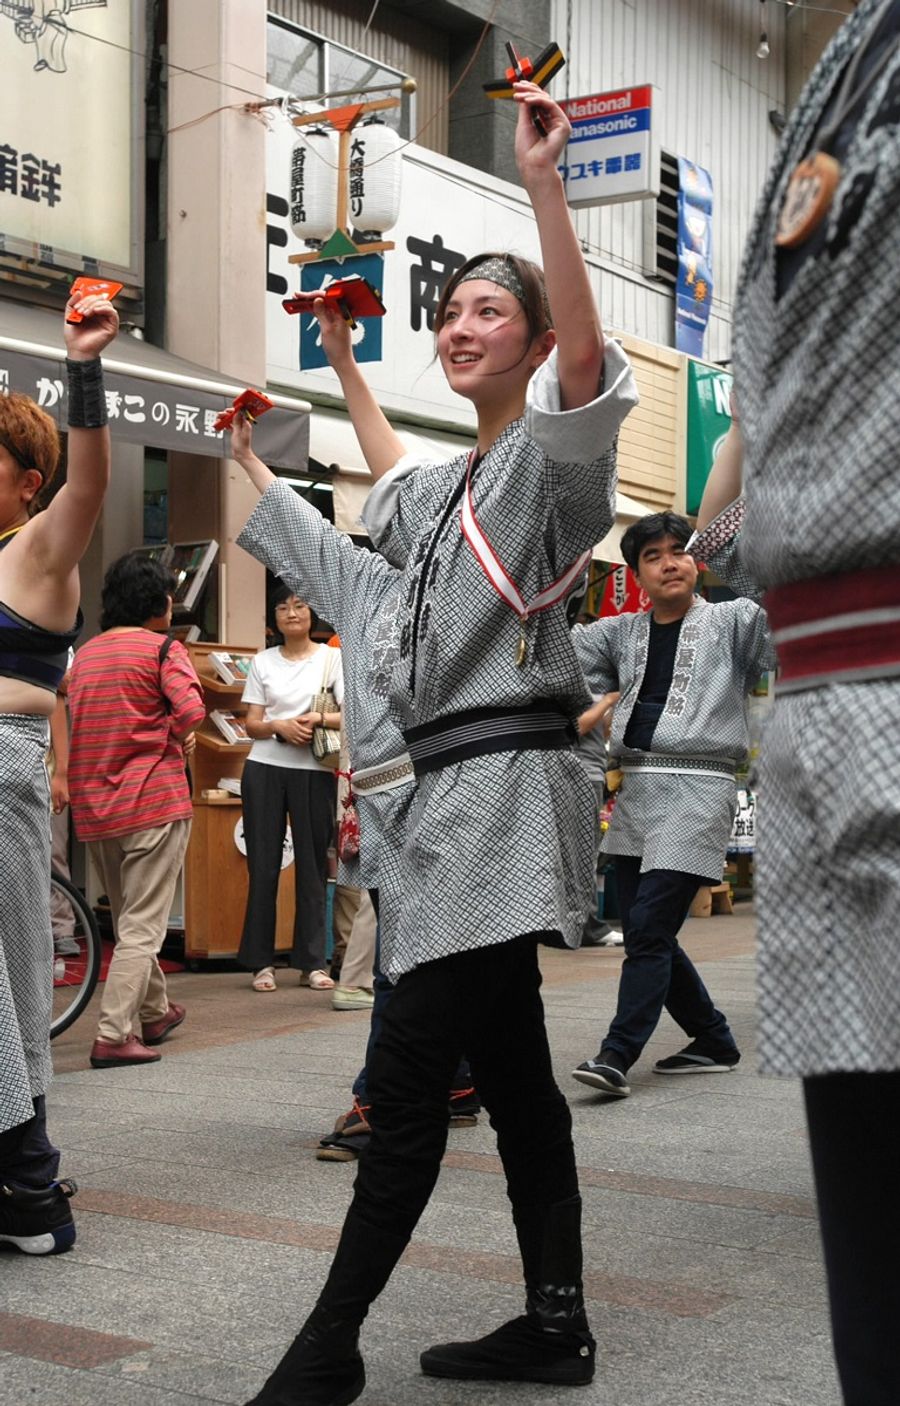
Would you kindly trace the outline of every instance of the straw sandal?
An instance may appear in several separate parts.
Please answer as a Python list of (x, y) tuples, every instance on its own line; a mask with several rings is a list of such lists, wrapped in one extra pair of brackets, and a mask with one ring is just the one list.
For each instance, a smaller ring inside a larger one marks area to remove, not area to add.
[(272, 992), (277, 989), (275, 980), (273, 967), (269, 966), (258, 971), (255, 975), (252, 981), (252, 987), (254, 991), (263, 993)]

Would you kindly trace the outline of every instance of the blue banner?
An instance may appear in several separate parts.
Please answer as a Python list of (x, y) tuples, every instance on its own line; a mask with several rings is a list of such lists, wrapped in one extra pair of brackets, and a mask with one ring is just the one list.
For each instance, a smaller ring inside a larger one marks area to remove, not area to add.
[[(341, 261), (333, 259), (316, 260), (301, 266), (301, 292), (310, 292), (353, 274), (363, 277), (376, 289), (381, 290), (384, 285), (384, 259), (379, 253), (360, 256), (351, 256)], [(321, 345), (318, 320), (310, 313), (299, 313), (298, 318), (300, 325), (299, 338), (300, 370), (324, 369), (328, 363)], [(382, 361), (382, 317), (359, 318), (357, 328), (352, 334), (355, 359), (359, 362)]]
[(709, 317), (713, 289), (712, 266), (712, 182), (709, 171), (679, 156), (678, 239), (678, 273), (676, 289), (676, 349), (694, 356), (702, 357), (704, 336)]

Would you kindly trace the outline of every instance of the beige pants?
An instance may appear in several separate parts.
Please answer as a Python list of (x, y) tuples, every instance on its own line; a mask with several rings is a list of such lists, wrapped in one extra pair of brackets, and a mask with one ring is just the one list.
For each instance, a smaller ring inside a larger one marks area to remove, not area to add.
[(353, 923), (339, 978), (340, 986), (372, 989), (377, 929), (377, 922), (374, 910), (367, 891), (361, 890), (361, 898)]
[(90, 843), (88, 847), (109, 899), (117, 941), (102, 995), (98, 1033), (100, 1040), (121, 1044), (134, 1031), (135, 1024), (156, 1021), (169, 1009), (165, 979), (157, 959), (166, 933), (166, 924), (190, 832), (191, 820), (180, 820), (158, 827)]

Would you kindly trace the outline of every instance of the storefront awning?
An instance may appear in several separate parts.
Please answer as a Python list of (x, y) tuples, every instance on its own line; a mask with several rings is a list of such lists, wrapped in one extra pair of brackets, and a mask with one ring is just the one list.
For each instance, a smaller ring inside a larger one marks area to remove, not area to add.
[[(185, 360), (147, 342), (120, 333), (103, 358), (112, 439), (221, 458), (228, 455), (227, 437), (211, 428), (216, 417), (244, 387), (217, 372)], [(65, 429), (67, 395), (60, 313), (0, 299), (0, 390), (22, 391), (31, 396)], [(254, 433), (254, 449), (272, 468), (306, 471), (309, 436), (309, 403), (296, 398), (272, 394), (275, 407), (259, 420)]]

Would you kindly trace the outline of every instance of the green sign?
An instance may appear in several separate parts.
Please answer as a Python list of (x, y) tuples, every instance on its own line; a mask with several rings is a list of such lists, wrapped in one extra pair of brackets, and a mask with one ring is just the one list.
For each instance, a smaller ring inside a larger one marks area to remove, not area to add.
[(730, 397), (734, 378), (728, 373), (694, 360), (689, 360), (687, 368), (688, 375), (687, 444), (687, 477), (686, 510), (692, 516), (698, 512), (703, 492), (718, 449), (731, 424)]

